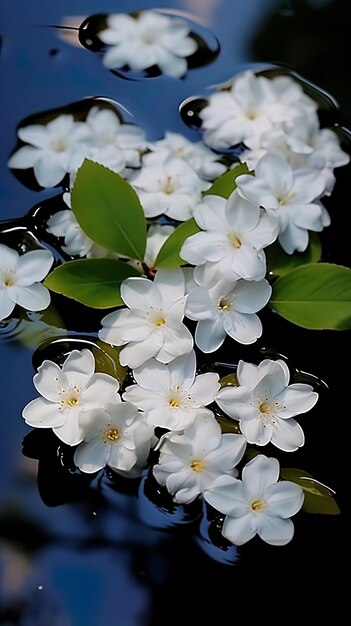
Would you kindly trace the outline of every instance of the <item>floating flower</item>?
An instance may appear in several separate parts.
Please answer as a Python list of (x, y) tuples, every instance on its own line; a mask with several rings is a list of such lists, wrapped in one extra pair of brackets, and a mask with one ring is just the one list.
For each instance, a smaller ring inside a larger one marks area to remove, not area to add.
[(242, 473), (242, 480), (238, 480), (229, 476), (219, 476), (204, 494), (205, 500), (212, 506), (225, 515), (222, 531), (223, 536), (236, 545), (242, 545), (251, 539), (257, 534), (266, 542), (273, 545), (285, 545), (292, 539), (294, 532), (293, 522), (289, 519), (300, 510), (304, 499), (302, 488), (294, 482), (279, 480), (280, 465), (277, 459), (258, 455), (245, 466)]
[(33, 250), (20, 255), (14, 250), (3, 244), (0, 244), (0, 320), (4, 319), (11, 314), (16, 305), (18, 305), (29, 311), (37, 311), (45, 309), (50, 305), (50, 291), (39, 282), (44, 279), (51, 267), (54, 260), (53, 256), (49, 250)]
[(181, 159), (172, 157), (157, 165), (144, 166), (131, 177), (130, 182), (137, 192), (147, 217), (152, 217), (164, 214), (178, 221), (184, 221), (192, 217), (194, 209), (201, 199), (201, 193), (210, 187), (210, 183), (200, 178), (189, 164)]
[(154, 442), (154, 430), (146, 425), (142, 417), (135, 406), (128, 402), (119, 402), (107, 405), (105, 409), (95, 409), (82, 413), (80, 424), (85, 436), (74, 453), (74, 462), (81, 471), (88, 473), (96, 472), (107, 465), (118, 472), (129, 473), (134, 469), (133, 475), (135, 475), (136, 466), (141, 467), (145, 464), (151, 447)]
[(128, 308), (116, 311), (109, 314), (102, 319), (102, 328), (99, 332), (100, 339), (113, 345), (125, 346), (120, 353), (120, 361), (122, 365), (127, 365), (132, 368), (137, 368), (150, 358), (154, 357), (159, 361), (166, 363), (183, 354), (190, 352), (193, 347), (193, 339), (191, 333), (182, 322), (184, 315), (185, 300), (184, 295), (185, 288), (184, 281), (184, 275), (180, 269), (158, 270), (154, 281), (144, 278), (133, 277), (125, 279), (121, 286), (121, 296)]
[(235, 190), (226, 201), (223, 197), (209, 195), (203, 198), (202, 203), (194, 210), (194, 218), (203, 232), (196, 233), (185, 240), (180, 252), (181, 258), (194, 265), (206, 264), (211, 266), (223, 275), (232, 280), (243, 278), (247, 280), (261, 280), (266, 274), (266, 261), (263, 249), (275, 240), (278, 232), (278, 226), (275, 219), (264, 214), (258, 204), (243, 200)]
[(316, 106), (312, 99), (305, 95), (301, 87), (289, 77), (278, 77), (271, 80), (263, 76), (257, 76), (251, 71), (247, 71), (235, 78), (229, 90), (222, 90), (209, 97), (208, 104), (200, 112), (204, 134), (204, 142), (214, 149), (219, 149), (227, 148), (242, 142), (247, 143), (287, 121), (292, 121), (303, 112), (316, 110)]
[(72, 115), (62, 114), (46, 124), (35, 124), (18, 129), (18, 137), (27, 144), (19, 149), (9, 158), (8, 167), (16, 169), (24, 169), (33, 168), (36, 179), (42, 187), (53, 187), (62, 181), (65, 175), (72, 170), (74, 161), (79, 153), (85, 156), (91, 137), (91, 132), (85, 123), (75, 121)]
[(185, 160), (195, 171), (200, 177), (206, 180), (213, 180), (223, 174), (228, 169), (223, 163), (219, 162), (220, 156), (212, 151), (200, 141), (195, 143), (189, 140), (181, 134), (166, 131), (164, 138), (158, 141), (147, 144), (150, 152), (143, 156), (143, 163), (146, 165), (153, 165), (158, 166), (169, 157), (176, 157)]
[(68, 355), (61, 368), (56, 363), (46, 359), (39, 368), (33, 379), (34, 385), (41, 396), (31, 401), (23, 410), (22, 415), (28, 425), (39, 428), (52, 428), (57, 437), (69, 445), (76, 445), (82, 441), (84, 433), (80, 424), (80, 419), (83, 412), (93, 408), (100, 408), (111, 402), (117, 402), (121, 399), (116, 395), (120, 385), (116, 379), (106, 373), (94, 373), (95, 367), (95, 360), (93, 355), (87, 348), (81, 351), (74, 350)]
[(126, 65), (132, 70), (138, 71), (157, 66), (162, 73), (174, 77), (181, 77), (187, 72), (187, 63), (186, 58), (192, 55), (197, 50), (198, 46), (195, 40), (189, 36), (190, 29), (185, 20), (167, 16), (151, 10), (139, 12), (136, 17), (125, 14), (112, 14), (108, 16), (107, 21), (108, 28), (98, 33), (99, 39), (109, 46), (103, 57), (103, 65), (109, 69), (120, 68)]
[(326, 210), (323, 211), (319, 199), (324, 192), (325, 184), (318, 171), (309, 169), (293, 170), (286, 160), (274, 154), (267, 154), (256, 164), (255, 177), (248, 175), (238, 176), (236, 180), (238, 194), (248, 201), (258, 203), (263, 206), (269, 215), (277, 217), (279, 222), (279, 235), (278, 239), (283, 249), (290, 255), (295, 251), (303, 252), (307, 248), (309, 239), (309, 230), (320, 232), (331, 220), (326, 220)]
[(205, 353), (214, 352), (222, 345), (227, 335), (242, 344), (250, 344), (256, 341), (262, 334), (262, 324), (256, 313), (266, 305), (270, 298), (272, 289), (266, 280), (256, 281), (247, 281), (243, 280), (231, 281), (218, 277), (207, 286), (205, 280), (202, 285), (192, 290), (188, 296), (186, 306), (186, 316), (193, 320), (198, 320), (195, 333), (195, 343)]
[(245, 451), (246, 443), (244, 436), (233, 434), (226, 434), (222, 435), (220, 427), (212, 414), (203, 416), (199, 415), (192, 424), (185, 429), (183, 434), (170, 433), (164, 436), (162, 442), (159, 463), (154, 466), (153, 473), (157, 481), (167, 488), (168, 492), (173, 495), (174, 501), (183, 504), (192, 502), (199, 495), (211, 487), (215, 480), (224, 474), (236, 475), (235, 466), (239, 463)]
[(241, 430), (249, 442), (262, 446), (270, 442), (282, 450), (289, 452), (295, 451), (304, 444), (304, 434), (299, 424), (292, 418), (313, 408), (318, 399), (318, 395), (309, 384), (297, 383), (289, 385), (290, 373), (285, 361), (265, 359), (258, 366), (240, 360), (236, 371), (239, 387), (226, 387), (220, 390), (215, 401), (228, 416), (239, 421)]
[(124, 399), (133, 403), (141, 410), (145, 412), (145, 421), (151, 426), (158, 426), (175, 431), (182, 430), (192, 422), (199, 414), (203, 416), (209, 411), (203, 409), (213, 401), (219, 389), (219, 378), (218, 374), (210, 372), (196, 376), (196, 359), (194, 351), (176, 358), (167, 365), (158, 362), (154, 359), (149, 360), (140, 367), (133, 370), (133, 374), (137, 384), (128, 387), (123, 395)]

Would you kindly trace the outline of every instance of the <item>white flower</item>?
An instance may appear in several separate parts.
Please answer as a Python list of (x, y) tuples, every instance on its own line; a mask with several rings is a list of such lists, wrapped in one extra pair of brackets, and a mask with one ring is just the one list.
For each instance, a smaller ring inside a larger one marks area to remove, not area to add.
[(251, 539), (257, 534), (266, 542), (273, 545), (285, 545), (292, 539), (294, 532), (294, 524), (289, 518), (297, 513), (301, 508), (304, 498), (302, 487), (292, 482), (278, 480), (280, 469), (278, 459), (268, 457), (259, 454), (244, 467), (241, 480), (225, 476), (219, 477), (204, 494), (204, 498), (217, 510), (226, 515), (223, 525), (222, 534), (235, 545), (242, 545)]
[(106, 149), (111, 150), (111, 154), (122, 154), (126, 166), (134, 168), (140, 167), (140, 154), (147, 146), (145, 134), (143, 130), (135, 125), (121, 122), (116, 114), (111, 109), (100, 109), (94, 106), (89, 112), (85, 122), (91, 130), (95, 146), (101, 150)]
[(295, 251), (303, 252), (307, 247), (309, 239), (309, 230), (316, 231), (321, 231), (327, 220), (318, 198), (324, 193), (325, 184), (318, 171), (310, 169), (293, 170), (287, 161), (275, 154), (266, 154), (256, 165), (255, 177), (247, 175), (238, 176), (236, 180), (238, 193), (248, 201), (258, 203), (263, 206), (269, 215), (276, 216), (279, 222), (279, 241), (283, 249), (290, 255)]
[(188, 296), (186, 306), (186, 316), (193, 320), (198, 320), (195, 333), (195, 343), (204, 353), (215, 352), (223, 343), (227, 334), (232, 338), (242, 344), (250, 344), (256, 341), (262, 334), (262, 324), (256, 313), (266, 305), (270, 298), (272, 289), (266, 280), (256, 281), (239, 280), (232, 282), (217, 275), (217, 279), (208, 285), (203, 281), (202, 285), (192, 290)]
[(201, 199), (201, 193), (210, 187), (210, 183), (200, 178), (189, 164), (182, 159), (171, 157), (157, 166), (153, 165), (143, 167), (131, 177), (130, 182), (137, 192), (147, 217), (152, 217), (164, 214), (179, 221), (184, 221), (192, 217), (194, 209)]
[(148, 427), (144, 422), (136, 407), (128, 402), (121, 402), (117, 395), (118, 401), (112, 404), (108, 404), (104, 409), (95, 409), (84, 412), (80, 421), (81, 427), (84, 433), (84, 438), (74, 453), (74, 462), (83, 472), (92, 473), (102, 469), (106, 465), (119, 472), (128, 473), (137, 466), (141, 468), (145, 463), (151, 447), (154, 441), (153, 428)]
[(169, 269), (159, 270), (154, 281), (144, 278), (133, 277), (125, 279), (121, 286), (121, 297), (129, 308), (116, 311), (109, 314), (102, 319), (102, 328), (99, 332), (99, 338), (110, 344), (119, 346), (127, 344), (120, 353), (120, 361), (122, 365), (127, 365), (132, 368), (137, 368), (150, 358), (154, 357), (159, 361), (166, 363), (183, 354), (190, 352), (193, 347), (193, 339), (191, 333), (182, 322), (184, 315), (185, 300), (184, 295), (184, 275), (179, 268), (173, 270)]
[(118, 68), (128, 65), (130, 69), (140, 71), (156, 65), (162, 73), (175, 77), (182, 77), (187, 72), (187, 64), (186, 57), (190, 56), (197, 50), (198, 46), (194, 39), (189, 36), (190, 28), (183, 19), (171, 17), (149, 10), (151, 11), (142, 11), (135, 17), (125, 14), (112, 14), (108, 16), (107, 22), (108, 28), (98, 34), (99, 39), (109, 46), (103, 57), (103, 65), (108, 68)]
[(326, 128), (320, 129), (318, 115), (312, 111), (310, 114), (296, 119), (293, 123), (285, 123), (281, 127), (265, 133), (248, 144), (249, 149), (244, 151), (241, 155), (242, 161), (247, 163), (251, 169), (255, 169), (258, 161), (267, 153), (274, 153), (287, 160), (294, 170), (305, 168), (314, 169), (318, 171), (325, 183), (325, 194), (331, 194), (335, 183), (334, 168), (346, 165), (350, 159), (349, 155), (341, 149), (339, 139), (333, 130)]
[(245, 438), (240, 435), (232, 434), (221, 434), (221, 429), (214, 417), (210, 414), (203, 416), (198, 416), (192, 424), (185, 429), (182, 435), (172, 433), (165, 435), (162, 442), (159, 463), (153, 469), (154, 476), (159, 483), (167, 488), (168, 492), (172, 494), (175, 502), (182, 503), (189, 503), (211, 486), (216, 479), (224, 474), (234, 475), (238, 472), (234, 469), (241, 459), (245, 451), (246, 445)]
[(24, 169), (33, 168), (36, 179), (42, 187), (53, 187), (62, 181), (66, 173), (70, 173), (74, 161), (78, 154), (84, 155), (91, 140), (91, 132), (85, 123), (75, 121), (72, 115), (62, 114), (45, 125), (35, 124), (18, 129), (18, 137), (27, 144), (19, 149), (9, 158), (8, 167), (16, 169)]
[(22, 415), (29, 426), (40, 428), (52, 428), (57, 437), (67, 444), (75, 445), (81, 442), (84, 434), (80, 424), (80, 419), (83, 412), (90, 409), (104, 407), (106, 403), (116, 401), (119, 384), (116, 379), (106, 373), (94, 373), (95, 361), (93, 354), (89, 350), (85, 349), (81, 351), (74, 350), (68, 355), (61, 368), (54, 362), (45, 360), (39, 368), (33, 379), (34, 386), (42, 397), (37, 398), (30, 402), (23, 410)]
[(144, 258), (144, 262), (149, 268), (153, 268), (155, 264), (158, 254), (161, 248), (170, 235), (175, 231), (175, 227), (169, 225), (165, 225), (153, 224), (148, 228), (147, 235), (147, 240), (145, 253)]
[(165, 137), (161, 140), (148, 144), (148, 148), (152, 151), (143, 156), (143, 164), (159, 166), (166, 158), (177, 157), (186, 161), (195, 171), (200, 177), (209, 180), (213, 180), (223, 174), (228, 169), (224, 164), (219, 162), (220, 156), (209, 149), (200, 141), (195, 143), (189, 140), (181, 134), (166, 131)]
[(236, 371), (239, 387), (226, 387), (220, 390), (215, 401), (228, 416), (239, 421), (241, 430), (249, 442), (262, 446), (270, 442), (282, 450), (289, 452), (295, 451), (304, 444), (304, 434), (299, 424), (292, 418), (313, 408), (318, 399), (318, 395), (309, 384), (297, 383), (289, 385), (290, 371), (284, 361), (265, 359), (258, 366), (240, 360)]
[(263, 132), (268, 132), (285, 121), (289, 121), (301, 114), (301, 110), (314, 110), (316, 106), (313, 101), (304, 94), (300, 86), (294, 81), (287, 77), (280, 77), (270, 80), (263, 76), (257, 76), (251, 71), (247, 71), (235, 78), (229, 91), (221, 91), (211, 96), (208, 100), (208, 105), (201, 110), (200, 115), (204, 132), (204, 142), (215, 149), (227, 148), (242, 142), (246, 143), (261, 136)]
[(186, 239), (180, 251), (181, 258), (194, 265), (210, 264), (229, 279), (235, 280), (241, 278), (248, 280), (261, 280), (266, 274), (266, 261), (263, 249), (276, 239), (278, 228), (275, 218), (269, 217), (261, 211), (258, 204), (244, 201), (235, 190), (227, 200), (218, 196), (209, 195), (204, 197), (202, 204), (197, 207), (194, 213), (194, 218), (202, 231)]
[(158, 362), (154, 359), (149, 360), (140, 367), (133, 370), (133, 374), (137, 384), (128, 387), (123, 395), (124, 399), (133, 403), (141, 410), (145, 412), (145, 421), (151, 426), (158, 426), (175, 431), (182, 430), (193, 421), (199, 413), (203, 415), (207, 412), (204, 407), (212, 402), (219, 389), (219, 378), (218, 374), (210, 372), (196, 376), (196, 358), (193, 350), (189, 354), (178, 357), (167, 365)]
[(94, 243), (84, 232), (77, 220), (72, 210), (68, 209), (66, 210), (61, 210), (50, 217), (47, 222), (47, 232), (57, 237), (64, 237), (65, 244), (61, 247), (68, 255), (83, 257), (87, 255), (91, 249)]
[(0, 244), (0, 320), (9, 316), (12, 312), (16, 304), (27, 310), (34, 311), (42, 310), (48, 307), (50, 302), (50, 291), (39, 282), (47, 275), (54, 260), (53, 255), (47, 250), (33, 250), (20, 255), (14, 250), (3, 244)]

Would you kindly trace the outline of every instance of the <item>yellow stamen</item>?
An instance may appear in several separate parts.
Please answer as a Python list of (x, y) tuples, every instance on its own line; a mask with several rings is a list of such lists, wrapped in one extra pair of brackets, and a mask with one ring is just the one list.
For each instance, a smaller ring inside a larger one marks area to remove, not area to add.
[(257, 511), (261, 509), (265, 506), (265, 501), (263, 500), (257, 500), (251, 503), (251, 508), (253, 511)]
[(169, 400), (169, 405), (174, 408), (176, 408), (180, 406), (180, 404), (179, 400), (178, 400), (174, 398), (173, 398)]
[(191, 462), (190, 467), (194, 472), (200, 472), (204, 470), (205, 466), (205, 462), (202, 460), (195, 460)]
[(104, 436), (104, 443), (113, 443), (117, 442), (120, 437), (120, 434), (117, 428), (110, 428), (105, 431)]
[(242, 244), (241, 240), (240, 240), (234, 232), (229, 232), (227, 235), (228, 238), (231, 242), (234, 248), (240, 248)]
[(260, 412), (264, 414), (268, 414), (272, 412), (271, 406), (267, 403), (263, 402), (265, 403), (260, 404), (259, 408)]
[(161, 326), (165, 325), (166, 321), (164, 317), (160, 317), (156, 318), (155, 322), (154, 322), (157, 327), (161, 327)]

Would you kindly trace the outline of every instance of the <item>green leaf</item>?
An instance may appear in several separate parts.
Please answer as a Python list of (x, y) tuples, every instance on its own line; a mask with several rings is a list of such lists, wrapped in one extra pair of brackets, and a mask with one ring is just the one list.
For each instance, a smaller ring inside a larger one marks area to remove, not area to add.
[(67, 262), (53, 270), (44, 281), (44, 285), (53, 291), (64, 295), (90, 307), (97, 308), (108, 308), (124, 304), (120, 296), (120, 286), (123, 280), (131, 276), (141, 276), (138, 272), (128, 264), (112, 259), (83, 259)]
[(234, 168), (230, 170), (215, 180), (211, 187), (202, 195), (217, 195), (227, 199), (236, 188), (236, 180), (237, 176), (245, 174), (252, 174), (252, 173), (247, 166), (246, 163), (241, 163)]
[(282, 276), (289, 272), (296, 267), (312, 263), (317, 263), (321, 257), (321, 246), (319, 237), (317, 233), (310, 233), (309, 244), (305, 252), (301, 253), (296, 253), (289, 255), (284, 252), (278, 241), (277, 241), (265, 249), (268, 271), (276, 276)]
[(270, 307), (290, 322), (308, 329), (327, 329), (342, 330), (351, 328), (351, 269), (342, 266), (325, 263), (312, 263), (294, 269), (274, 282), (272, 295), (269, 303)]
[(304, 499), (303, 510), (309, 513), (316, 513), (332, 515), (340, 514), (340, 510), (336, 502), (333, 497), (334, 491), (328, 487), (322, 484), (311, 476), (311, 475), (303, 470), (292, 468), (286, 468), (281, 470), (281, 476), (284, 480), (288, 480), (298, 484), (302, 487), (305, 497)]
[(162, 246), (155, 261), (155, 268), (161, 268), (178, 267), (186, 262), (180, 257), (180, 250), (185, 240), (192, 235), (200, 231), (200, 230), (193, 218), (192, 218), (177, 227), (173, 233), (169, 236)]
[(80, 225), (86, 234), (94, 241), (110, 250), (134, 259), (143, 260), (146, 246), (146, 221), (143, 209), (136, 193), (129, 183), (120, 176), (101, 165), (85, 159), (77, 174), (71, 196), (72, 209)]

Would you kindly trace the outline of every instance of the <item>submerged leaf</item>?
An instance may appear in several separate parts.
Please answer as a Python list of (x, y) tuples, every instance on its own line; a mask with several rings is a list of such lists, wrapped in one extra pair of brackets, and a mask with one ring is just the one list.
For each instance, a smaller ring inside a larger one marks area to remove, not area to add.
[(309, 244), (305, 252), (301, 253), (296, 252), (291, 255), (286, 254), (280, 245), (278, 241), (269, 246), (265, 249), (268, 271), (276, 276), (283, 276), (296, 267), (297, 267), (311, 263), (317, 263), (321, 257), (321, 245), (319, 237), (317, 233), (310, 233)]
[(340, 510), (333, 496), (335, 492), (315, 479), (308, 473), (303, 470), (292, 468), (286, 468), (281, 470), (281, 476), (284, 480), (288, 480), (298, 484), (302, 487), (305, 496), (303, 506), (303, 510), (309, 513), (317, 513), (331, 515), (335, 515), (340, 514)]
[(219, 424), (221, 428), (222, 434), (229, 433), (242, 434), (240, 428), (239, 424), (240, 423), (235, 420), (229, 418), (221, 417), (217, 415), (215, 417), (216, 420)]
[(98, 339), (94, 339), (95, 346), (91, 348), (95, 358), (95, 372), (103, 372), (109, 374), (118, 380), (121, 386), (123, 383), (127, 373), (127, 368), (121, 365), (119, 359), (119, 355), (123, 347), (112, 346)]
[(236, 168), (230, 170), (215, 180), (211, 187), (202, 195), (215, 195), (220, 196), (227, 199), (236, 188), (237, 186), (235, 181), (238, 176), (245, 174), (252, 174), (245, 162), (238, 165), (234, 167)]
[(113, 259), (104, 259), (83, 259), (67, 262), (53, 270), (44, 281), (44, 285), (53, 291), (64, 295), (90, 307), (97, 308), (108, 308), (124, 304), (120, 296), (120, 286), (123, 280), (131, 276), (139, 276), (140, 274), (131, 266)]
[(351, 328), (351, 270), (345, 267), (326, 263), (312, 263), (294, 269), (274, 282), (272, 296), (269, 303), (270, 307), (290, 322), (308, 329), (327, 329), (342, 330)]
[(71, 196), (72, 209), (80, 225), (84, 231), (92, 240), (110, 250), (134, 259), (143, 260), (146, 246), (146, 221), (143, 209), (136, 193), (129, 183), (120, 176), (103, 166), (86, 159), (77, 174)]
[(186, 262), (180, 257), (180, 250), (185, 240), (192, 235), (200, 231), (200, 229), (193, 218), (192, 218), (177, 227), (173, 233), (169, 236), (162, 246), (155, 261), (155, 268), (163, 268), (178, 267)]
[(233, 372), (221, 378), (219, 381), (221, 388), (229, 386), (235, 387), (239, 386), (239, 384), (237, 376), (235, 372)]

